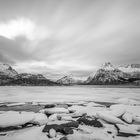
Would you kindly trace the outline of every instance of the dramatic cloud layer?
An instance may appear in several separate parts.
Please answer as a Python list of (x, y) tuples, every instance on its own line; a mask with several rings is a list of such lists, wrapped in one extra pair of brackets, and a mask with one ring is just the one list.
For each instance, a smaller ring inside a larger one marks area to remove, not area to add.
[(140, 0), (108, 0), (104, 1), (94, 0), (43, 0), (40, 1), (36, 0), (23, 0), (25, 1), (17, 0), (5, 0), (0, 2), (0, 61), (6, 63), (13, 65), (18, 71), (30, 72), (57, 73), (55, 72), (66, 73), (73, 72), (71, 73), (78, 75), (84, 75), (96, 70), (98, 66), (107, 61), (117, 64), (140, 63), (140, 58), (139, 54), (140, 50)]

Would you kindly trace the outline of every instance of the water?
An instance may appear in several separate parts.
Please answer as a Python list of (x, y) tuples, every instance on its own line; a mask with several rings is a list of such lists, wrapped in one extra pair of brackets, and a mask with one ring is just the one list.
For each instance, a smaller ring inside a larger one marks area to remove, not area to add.
[(0, 102), (29, 102), (33, 101), (46, 102), (56, 102), (73, 101), (90, 100), (97, 101), (101, 101), (114, 102), (119, 98), (129, 98), (133, 99), (140, 100), (140, 88), (118, 88), (120, 87), (114, 88), (116, 87), (110, 88), (105, 88), (98, 86), (60, 86), (36, 87), (22, 87), (16, 86), (12, 87), (8, 86), (10, 87), (0, 87)]

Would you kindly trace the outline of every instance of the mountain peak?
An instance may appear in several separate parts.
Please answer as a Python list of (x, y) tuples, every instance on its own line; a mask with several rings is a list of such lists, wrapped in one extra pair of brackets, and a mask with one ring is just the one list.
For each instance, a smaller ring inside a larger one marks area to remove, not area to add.
[(104, 69), (110, 71), (115, 69), (115, 68), (110, 62), (106, 62), (106, 63), (102, 65), (102, 69)]
[(6, 64), (0, 63), (0, 74), (5, 75), (12, 77), (18, 74), (10, 65)]

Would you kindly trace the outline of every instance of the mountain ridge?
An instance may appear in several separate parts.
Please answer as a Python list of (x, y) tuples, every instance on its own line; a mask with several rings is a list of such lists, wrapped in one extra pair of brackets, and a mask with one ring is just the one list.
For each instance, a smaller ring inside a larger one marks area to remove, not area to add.
[(109, 62), (107, 62), (101, 66), (96, 72), (91, 75), (89, 75), (88, 74), (87, 79), (85, 79), (81, 77), (77, 77), (71, 74), (63, 76), (55, 81), (54, 81), (50, 79), (41, 74), (23, 73), (19, 73), (9, 65), (0, 63), (0, 85), (13, 85), (34, 86), (34, 85), (38, 86), (57, 85), (111, 85), (130, 84), (136, 84), (140, 85), (140, 64), (132, 64), (125, 66), (121, 66), (117, 67), (113, 65)]

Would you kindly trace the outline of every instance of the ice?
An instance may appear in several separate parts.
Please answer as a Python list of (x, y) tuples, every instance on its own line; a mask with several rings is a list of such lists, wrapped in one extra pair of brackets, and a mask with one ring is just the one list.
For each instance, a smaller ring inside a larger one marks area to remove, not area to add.
[(56, 107), (58, 108), (47, 108), (40, 111), (40, 112), (44, 113), (43, 112), (46, 114), (50, 114), (61, 113), (69, 113), (68, 109), (62, 108)]
[(43, 127), (33, 127), (35, 128), (30, 128), (23, 130), (21, 130), (17, 132), (12, 133), (8, 135), (1, 137), (0, 136), (0, 140), (49, 140), (49, 139), (44, 132), (43, 134), (42, 131)]
[(140, 135), (140, 132), (136, 131), (140, 128), (139, 127), (135, 125), (136, 126), (132, 125), (133, 126), (129, 125), (125, 125), (117, 124), (118, 129), (119, 127), (119, 132), (127, 133), (132, 134), (136, 134)]
[(1, 114), (0, 115), (0, 127), (3, 128), (9, 127), (12, 126), (18, 126), (23, 125), (27, 123), (31, 123), (35, 124), (42, 125), (46, 124), (48, 120), (47, 121), (47, 117), (46, 115), (41, 113), (25, 112), (7, 111), (9, 112), (5, 112)]
[(9, 106), (14, 106), (25, 105), (24, 101), (22, 104), (22, 102), (20, 103), (16, 102), (18, 103), (12, 103), (5, 105), (7, 106), (11, 107)]
[(123, 120), (125, 120), (125, 122), (130, 123), (132, 123), (133, 119), (133, 115), (127, 112), (122, 116)]
[(74, 105), (70, 107), (68, 107), (68, 109), (69, 111), (74, 112), (78, 112), (82, 111), (86, 109), (86, 107), (78, 105)]
[(122, 104), (115, 104), (117, 105), (113, 105), (109, 108), (113, 111), (116, 110), (120, 111), (118, 110), (122, 111), (120, 110), (125, 110), (125, 112), (127, 112), (133, 115), (134, 116), (140, 116), (140, 106), (124, 105)]
[[(129, 132), (139, 134), (140, 130), (140, 93), (140, 89), (136, 88), (133, 89), (129, 88), (103, 88), (91, 86), (72, 86), (70, 87), (0, 87), (0, 101), (2, 104), (8, 104), (8, 108), (16, 108), (16, 106), (23, 105), (28, 102), (33, 103), (32, 105), (42, 106), (52, 103), (56, 105), (59, 103), (63, 103), (69, 105), (68, 109), (59, 106), (52, 108), (47, 108), (40, 111), (40, 113), (29, 112), (5, 111), (0, 111), (0, 127), (18, 126), (29, 122), (37, 125), (38, 127), (34, 126), (31, 128), (22, 128), (22, 130), (13, 130), (9, 132), (4, 132), (8, 135), (4, 136), (0, 136), (0, 140), (23, 140), (27, 139), (34, 140), (44, 140), (51, 139), (58, 140), (64, 135), (57, 133), (56, 138), (48, 138), (47, 133), (41, 133), (44, 126), (40, 128), (38, 125), (53, 124), (60, 124), (69, 122), (77, 119), (81, 116), (86, 114), (91, 120), (96, 118), (103, 124), (103, 128), (98, 128), (82, 125), (78, 128), (74, 129), (74, 134), (66, 136), (71, 140), (96, 140), (94, 139), (103, 140), (139, 140), (140, 136), (130, 137), (118, 137), (117, 135), (118, 131), (115, 125), (119, 126), (121, 132)], [(106, 108), (106, 102), (117, 103)], [(44, 113), (53, 114), (47, 118), (47, 117)], [(101, 104), (94, 103), (100, 100)]]
[(129, 105), (140, 105), (140, 102), (137, 101), (132, 99), (126, 98), (121, 98), (116, 101), (119, 103)]
[(46, 115), (41, 113), (36, 113), (35, 112), (34, 117), (33, 121), (30, 122), (36, 124), (41, 125), (45, 125), (48, 121), (48, 119)]
[(124, 124), (124, 122), (120, 119), (113, 115), (108, 111), (101, 111), (103, 112), (98, 112), (97, 115), (99, 118), (104, 120), (110, 123), (119, 124)]
[(34, 120), (34, 115), (30, 114), (26, 114), (14, 113), (3, 113), (5, 114), (0, 114), (0, 127), (3, 128), (13, 126), (17, 126), (25, 124)]
[(93, 101), (112, 102), (117, 102), (117, 100), (123, 98), (134, 99), (140, 100), (140, 88), (118, 88), (120, 87), (114, 88), (102, 88), (106, 86), (66, 86), (58, 87), (60, 86), (44, 87), (20, 87), (16, 86), (12, 87), (8, 86), (10, 87), (0, 87), (0, 102), (42, 102), (46, 103), (53, 102), (76, 102), (89, 101)]

